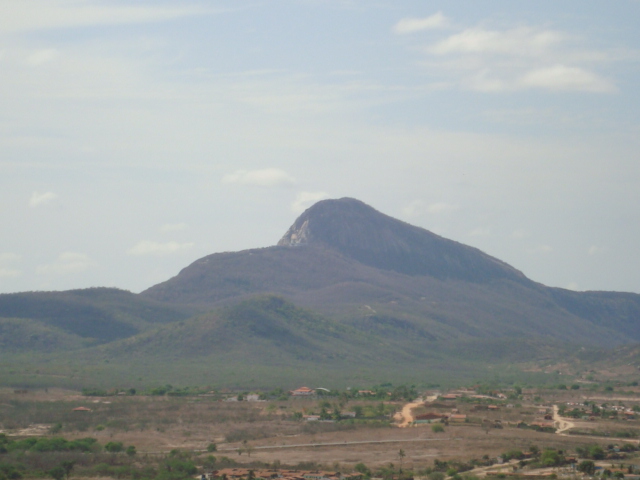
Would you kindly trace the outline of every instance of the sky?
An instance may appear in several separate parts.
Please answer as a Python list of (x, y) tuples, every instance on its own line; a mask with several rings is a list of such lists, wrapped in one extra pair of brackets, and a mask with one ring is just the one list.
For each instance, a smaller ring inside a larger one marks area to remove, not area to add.
[(580, 290), (640, 291), (640, 65), (640, 0), (437, 1), (397, 0), (28, 0), (0, 0), (0, 293), (107, 286), (139, 292), (174, 275), (195, 260), (208, 254), (274, 245), (303, 210), (323, 198), (355, 197), (391, 216), (480, 249), (512, 265), (533, 280), (551, 286)]

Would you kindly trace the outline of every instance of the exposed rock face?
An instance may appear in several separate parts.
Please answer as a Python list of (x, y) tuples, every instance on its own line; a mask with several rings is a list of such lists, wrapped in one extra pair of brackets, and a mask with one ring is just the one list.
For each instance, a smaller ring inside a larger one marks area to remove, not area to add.
[(298, 218), (279, 242), (279, 246), (313, 245), (335, 250), (366, 265), (412, 275), (428, 275), (438, 278), (453, 278), (471, 281), (486, 281), (496, 278), (509, 278), (520, 281), (527, 281), (523, 274), (506, 264), (476, 249), (441, 237), (421, 228), (413, 226), (383, 214), (358, 200), (349, 198), (317, 202)]
[(309, 221), (305, 220), (301, 225), (294, 223), (279, 242), (278, 242), (277, 246), (297, 246), (304, 245), (308, 244), (310, 240)]

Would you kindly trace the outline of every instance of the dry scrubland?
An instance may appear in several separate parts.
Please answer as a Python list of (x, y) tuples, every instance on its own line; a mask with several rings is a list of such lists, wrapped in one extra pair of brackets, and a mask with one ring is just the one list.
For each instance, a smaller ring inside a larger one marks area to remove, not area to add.
[[(541, 449), (550, 448), (572, 451), (578, 446), (620, 444), (628, 440), (589, 436), (565, 436), (515, 427), (519, 421), (530, 423), (540, 418), (541, 405), (563, 404), (582, 401), (589, 396), (612, 405), (639, 405), (640, 397), (579, 391), (548, 391), (527, 395), (508, 408), (503, 400), (496, 411), (478, 410), (478, 403), (457, 400), (432, 403), (414, 409), (414, 414), (429, 412), (445, 413), (455, 409), (468, 416), (468, 423), (446, 425), (443, 432), (435, 433), (429, 424), (401, 429), (378, 420), (368, 423), (312, 423), (296, 418), (295, 412), (303, 414), (320, 411), (319, 399), (290, 399), (286, 401), (246, 402), (221, 402), (209, 397), (171, 397), (161, 396), (85, 397), (73, 392), (54, 390), (17, 394), (12, 390), (0, 390), (0, 418), (4, 432), (10, 435), (58, 435), (70, 440), (93, 436), (100, 444), (116, 441), (135, 446), (139, 456), (165, 454), (175, 449), (193, 452), (205, 451), (211, 442), (217, 445), (216, 458), (226, 456), (240, 463), (259, 461), (272, 464), (297, 465), (303, 462), (314, 462), (346, 470), (361, 462), (371, 467), (400, 462), (406, 468), (420, 469), (432, 466), (435, 459), (467, 461), (485, 456), (494, 457), (506, 451), (516, 449), (526, 451), (533, 444)], [(618, 431), (640, 432), (640, 421), (604, 418), (596, 421), (575, 420), (575, 430), (600, 435)], [(348, 411), (359, 405), (366, 409), (379, 409), (380, 401), (352, 401), (342, 404), (341, 411)], [(385, 402), (385, 415), (389, 417), (402, 408), (402, 402)], [(488, 424), (496, 425), (498, 419), (504, 428), (487, 428)], [(79, 406), (88, 407), (92, 411), (72, 411)], [(339, 399), (328, 398), (333, 406)], [(313, 446), (307, 444), (330, 444)]]

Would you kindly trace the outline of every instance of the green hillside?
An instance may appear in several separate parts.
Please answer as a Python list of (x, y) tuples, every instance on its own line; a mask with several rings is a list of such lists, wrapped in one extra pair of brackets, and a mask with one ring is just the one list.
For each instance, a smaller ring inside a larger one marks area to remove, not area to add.
[(497, 340), (453, 341), (447, 342), (431, 339), (409, 325), (390, 318), (370, 318), (371, 322), (360, 325), (347, 325), (311, 311), (296, 306), (278, 296), (267, 295), (255, 297), (187, 320), (160, 326), (129, 338), (73, 352), (39, 356), (36, 375), (34, 364), (5, 365), (5, 370), (13, 370), (14, 375), (0, 374), (0, 381), (23, 385), (42, 385), (52, 381), (74, 387), (111, 385), (136, 386), (170, 383), (174, 385), (219, 385), (246, 388), (278, 385), (292, 387), (298, 384), (368, 385), (390, 380), (395, 383), (450, 384), (495, 376), (497, 372), (504, 378), (522, 378), (522, 372), (513, 363), (543, 355), (560, 354), (566, 346), (513, 338)]
[(78, 349), (87, 346), (86, 340), (77, 335), (70, 334), (59, 329), (35, 320), (15, 319), (0, 318), (0, 357), (5, 357), (9, 355), (31, 352), (41, 353)]
[(81, 289), (62, 292), (29, 292), (0, 295), (0, 317), (34, 320), (60, 331), (83, 338), (95, 343), (103, 343), (131, 336), (159, 324), (176, 321), (191, 316), (197, 309), (189, 307), (163, 304), (152, 299), (146, 299), (125, 290), (102, 288)]

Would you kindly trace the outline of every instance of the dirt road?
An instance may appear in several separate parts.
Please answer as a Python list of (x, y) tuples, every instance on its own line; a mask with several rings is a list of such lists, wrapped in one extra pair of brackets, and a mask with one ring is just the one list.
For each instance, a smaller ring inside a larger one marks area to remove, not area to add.
[(432, 395), (425, 398), (419, 398), (412, 402), (408, 403), (403, 406), (402, 410), (394, 415), (394, 420), (396, 421), (396, 425), (400, 428), (405, 428), (411, 425), (414, 421), (414, 417), (411, 410), (420, 406), (426, 402), (432, 402), (437, 399), (438, 395)]
[(555, 424), (557, 428), (556, 430), (556, 434), (567, 436), (570, 435), (564, 432), (571, 429), (575, 427), (575, 423), (572, 422), (563, 417), (560, 417), (558, 412), (559, 410), (558, 405), (553, 405), (553, 419)]

